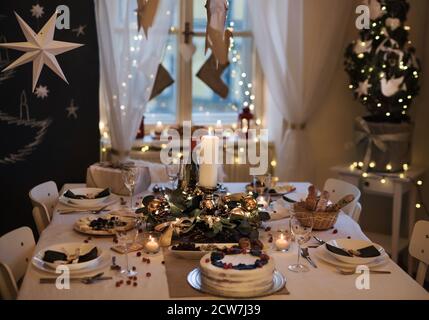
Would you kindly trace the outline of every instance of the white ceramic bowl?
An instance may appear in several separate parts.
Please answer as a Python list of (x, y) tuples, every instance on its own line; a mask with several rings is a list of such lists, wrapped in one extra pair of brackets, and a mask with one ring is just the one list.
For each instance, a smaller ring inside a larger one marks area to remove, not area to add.
[(385, 250), (379, 245), (370, 241), (363, 240), (345, 239), (337, 239), (335, 240), (331, 240), (327, 242), (330, 245), (347, 250), (355, 250), (367, 247), (372, 245), (380, 252), (380, 256), (374, 257), (369, 257), (367, 258), (354, 256), (352, 257), (340, 255), (330, 251), (324, 246), (327, 253), (334, 257), (338, 260), (343, 262), (355, 265), (364, 265), (370, 263), (374, 261), (385, 253)]
[[(104, 197), (100, 198), (88, 199), (77, 199), (69, 198), (63, 195), (64, 199), (66, 199), (72, 203), (84, 207), (90, 207), (100, 205), (104, 204), (103, 203), (109, 196)], [(104, 190), (105, 189), (99, 188), (75, 188), (69, 190), (75, 194), (75, 195), (79, 195), (94, 196)]]
[[(43, 260), (44, 253), (49, 250), (57, 251), (59, 252), (63, 252), (67, 254), (74, 254), (77, 248), (81, 249), (80, 250), (80, 255), (83, 255), (87, 253), (95, 247), (95, 244), (75, 243), (64, 243), (62, 244), (58, 244), (50, 246), (38, 252), (33, 258), (38, 263), (42, 263), (51, 269), (55, 270), (59, 264), (55, 263), (50, 263)], [(73, 264), (64, 264), (71, 270), (80, 270), (90, 268), (98, 264), (100, 259), (102, 255), (102, 251), (98, 245), (97, 247), (98, 253), (97, 258), (86, 262)]]

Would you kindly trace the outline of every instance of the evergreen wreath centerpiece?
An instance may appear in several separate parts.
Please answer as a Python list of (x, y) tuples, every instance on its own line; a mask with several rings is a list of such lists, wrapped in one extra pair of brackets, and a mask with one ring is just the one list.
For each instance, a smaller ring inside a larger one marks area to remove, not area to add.
[(371, 22), (369, 29), (362, 29), (359, 34), (359, 39), (348, 46), (345, 53), (345, 70), (348, 74), (350, 79), (349, 87), (353, 92), (355, 98), (365, 106), (369, 114), (362, 118), (358, 118), (356, 122), (356, 137), (359, 157), (358, 161), (365, 163), (362, 169), (386, 172), (402, 171), (404, 164), (409, 165), (410, 161), (411, 147), (412, 125), (409, 115), (409, 110), (413, 100), (419, 92), (420, 63), (415, 54), (415, 50), (408, 38), (410, 28), (405, 23), (409, 7), (407, 0), (371, 0), (370, 5)]

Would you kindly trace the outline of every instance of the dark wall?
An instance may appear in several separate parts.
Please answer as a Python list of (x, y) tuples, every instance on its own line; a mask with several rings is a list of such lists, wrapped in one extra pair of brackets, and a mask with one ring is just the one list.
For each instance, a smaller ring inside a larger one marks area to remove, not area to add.
[[(54, 12), (57, 5), (67, 5), (70, 9), (70, 29), (55, 30), (54, 40), (81, 43), (85, 46), (55, 56), (70, 85), (56, 75), (45, 65), (36, 86), (47, 86), (49, 92), (46, 98), (38, 98), (32, 91), (32, 62), (15, 68), (12, 72), (0, 73), (0, 235), (15, 228), (26, 225), (31, 227), (35, 230), (31, 211), (32, 207), (27, 192), (34, 186), (45, 181), (54, 180), (60, 188), (66, 182), (85, 182), (86, 167), (99, 159), (99, 71), (98, 50), (93, 1), (89, 0), (0, 0), (0, 42), (15, 42), (26, 41), (14, 14), (15, 10), (37, 34)], [(1, 70), (21, 56), (23, 52), (0, 48), (0, 66)], [(38, 4), (44, 8), (44, 14), (38, 19), (31, 14), (32, 5)], [(77, 108), (76, 117), (67, 110), (72, 101)], [(79, 35), (73, 29), (85, 24), (84, 33)], [(26, 114), (25, 97), (28, 105), (29, 119)], [(11, 158), (11, 154), (19, 155)], [(19, 115), (22, 108), (23, 114)]]

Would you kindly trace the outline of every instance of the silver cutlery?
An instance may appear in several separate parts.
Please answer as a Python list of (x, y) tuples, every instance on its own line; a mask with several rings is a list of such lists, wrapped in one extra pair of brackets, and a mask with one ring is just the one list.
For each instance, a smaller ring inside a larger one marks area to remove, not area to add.
[[(104, 271), (93, 276), (87, 277), (73, 277), (69, 278), (70, 282), (80, 282), (86, 284), (91, 284), (97, 282), (95, 281), (110, 280), (114, 278), (110, 277), (103, 277), (104, 273)], [(51, 284), (56, 283), (57, 279), (58, 278), (40, 278), (38, 283), (45, 284)]]
[(58, 213), (61, 214), (80, 213), (85, 213), (98, 214), (102, 212), (103, 211), (110, 211), (106, 208), (110, 206), (110, 204), (97, 209), (68, 209), (58, 210)]
[(311, 258), (308, 251), (308, 248), (301, 248), (301, 256), (307, 260), (314, 268), (317, 268), (317, 266), (313, 260)]
[(325, 241), (324, 241), (316, 236), (313, 236), (314, 239), (321, 245), (325, 244)]
[[(338, 272), (344, 275), (351, 275), (356, 274), (356, 271), (352, 269), (343, 269), (336, 267), (338, 268), (336, 268)], [(391, 271), (383, 270), (377, 270), (369, 269), (369, 273), (372, 274), (391, 274)]]

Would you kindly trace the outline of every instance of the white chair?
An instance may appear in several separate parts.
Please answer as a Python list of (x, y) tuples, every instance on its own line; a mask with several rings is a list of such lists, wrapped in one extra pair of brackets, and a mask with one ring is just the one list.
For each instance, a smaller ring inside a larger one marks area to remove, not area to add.
[(349, 204), (341, 209), (350, 216), (357, 222), (354, 218), (354, 213), (356, 205), (360, 199), (361, 193), (359, 189), (354, 185), (344, 181), (330, 178), (330, 179), (326, 180), (323, 190), (329, 191), (330, 195), (330, 199), (332, 202), (336, 202), (346, 195), (350, 194), (354, 194), (354, 201)]
[(17, 281), (21, 280), (25, 273), (29, 262), (32, 257), (35, 245), (33, 234), (31, 229), (27, 227), (21, 227), (10, 232), (4, 235), (0, 238), (0, 298), (7, 300), (16, 299), (18, 291)]
[(59, 197), (58, 190), (56, 183), (52, 181), (47, 182), (43, 183), (36, 186), (30, 190), (29, 195), (31, 201), (33, 206), (33, 217), (39, 234), (43, 231), (50, 222), (54, 209)]
[(420, 220), (416, 223), (413, 230), (409, 247), (409, 254), (413, 257), (419, 260), (419, 263), (417, 271), (416, 280), (419, 284), (423, 286), (427, 270), (429, 263), (429, 221)]

